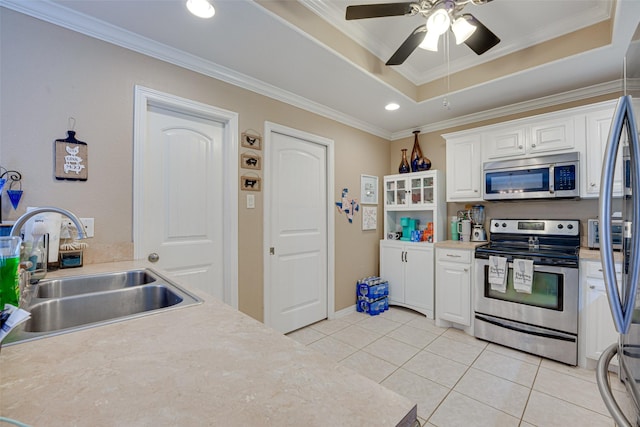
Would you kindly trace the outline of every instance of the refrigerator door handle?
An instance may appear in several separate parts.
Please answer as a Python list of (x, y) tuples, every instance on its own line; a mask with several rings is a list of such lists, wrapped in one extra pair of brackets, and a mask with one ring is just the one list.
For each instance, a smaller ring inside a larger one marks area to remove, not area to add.
[[(640, 197), (638, 197), (640, 188), (640, 148), (638, 144), (638, 135), (630, 96), (624, 96), (619, 99), (613, 118), (603, 159), (603, 166), (601, 178), (599, 215), (600, 221), (600, 239), (601, 243), (600, 252), (607, 294), (615, 325), (618, 332), (624, 334), (628, 333), (632, 318), (638, 281), (639, 263), (629, 259), (629, 269), (627, 279), (622, 281), (628, 288), (623, 290), (623, 296), (620, 295), (615, 272), (615, 263), (613, 258), (612, 227), (611, 221), (614, 172), (617, 152), (621, 147), (621, 140), (622, 130), (626, 126), (629, 142), (631, 170), (631, 189), (633, 197), (633, 212), (632, 223), (640, 226)], [(630, 257), (636, 257), (640, 254), (640, 233), (632, 233), (631, 240)]]

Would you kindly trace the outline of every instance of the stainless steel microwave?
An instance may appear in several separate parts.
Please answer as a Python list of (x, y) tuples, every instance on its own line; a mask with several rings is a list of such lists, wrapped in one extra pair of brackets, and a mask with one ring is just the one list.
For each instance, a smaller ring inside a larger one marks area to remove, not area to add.
[(530, 158), (489, 162), (485, 162), (483, 166), (483, 196), (484, 200), (532, 199), (579, 198), (580, 194), (579, 177), (579, 153), (572, 152), (564, 154), (541, 156)]
[[(598, 219), (588, 219), (587, 238), (587, 246), (592, 249), (596, 249), (600, 248), (599, 221)], [(621, 250), (622, 248), (624, 233), (624, 222), (620, 219), (612, 219), (611, 229), (613, 249), (616, 250)]]

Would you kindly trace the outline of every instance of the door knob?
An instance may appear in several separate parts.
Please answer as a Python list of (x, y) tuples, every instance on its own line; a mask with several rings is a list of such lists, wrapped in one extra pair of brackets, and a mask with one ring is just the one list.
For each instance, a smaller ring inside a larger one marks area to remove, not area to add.
[(154, 263), (158, 261), (160, 257), (159, 256), (157, 253), (152, 253), (148, 255), (148, 261)]

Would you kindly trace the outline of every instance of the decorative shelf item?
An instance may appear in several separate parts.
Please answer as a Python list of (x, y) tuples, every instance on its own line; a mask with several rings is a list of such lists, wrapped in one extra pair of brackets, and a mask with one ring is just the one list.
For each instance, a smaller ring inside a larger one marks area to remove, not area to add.
[(410, 166), (408, 161), (407, 158), (407, 149), (401, 149), (402, 153), (402, 157), (401, 162), (399, 168), (399, 173), (407, 173), (411, 172)]
[(411, 156), (411, 172), (417, 172), (429, 170), (431, 167), (431, 161), (426, 157), (424, 157), (420, 147), (418, 136), (421, 131), (417, 130), (413, 131), (414, 137), (414, 144)]
[[(8, 188), (6, 192), (14, 209), (17, 209), (23, 193), (21, 183), (22, 175), (18, 171), (12, 170), (8, 170), (0, 165), (0, 223), (2, 223), (2, 193), (4, 188)], [(17, 183), (18, 189), (13, 188)]]

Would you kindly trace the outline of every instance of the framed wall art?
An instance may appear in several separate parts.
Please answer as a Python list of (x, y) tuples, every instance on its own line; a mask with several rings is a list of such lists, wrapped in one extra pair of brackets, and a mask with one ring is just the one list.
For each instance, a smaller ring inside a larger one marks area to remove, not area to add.
[(241, 133), (241, 146), (247, 148), (255, 149), (256, 150), (261, 150), (262, 148), (261, 142), (262, 140), (261, 136), (253, 134), (246, 132)]
[(362, 206), (362, 230), (375, 230), (377, 227), (377, 206)]
[(261, 170), (261, 156), (251, 152), (246, 152), (241, 154), (241, 167), (245, 169)]
[(261, 191), (261, 179), (259, 176), (247, 175), (241, 175), (241, 190), (246, 191)]
[(361, 197), (360, 204), (378, 204), (378, 176), (361, 175)]

